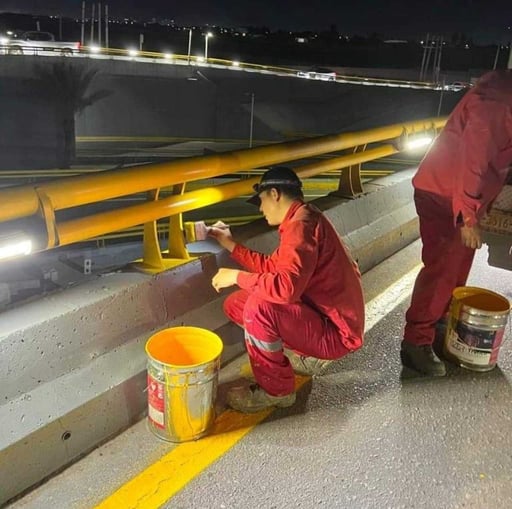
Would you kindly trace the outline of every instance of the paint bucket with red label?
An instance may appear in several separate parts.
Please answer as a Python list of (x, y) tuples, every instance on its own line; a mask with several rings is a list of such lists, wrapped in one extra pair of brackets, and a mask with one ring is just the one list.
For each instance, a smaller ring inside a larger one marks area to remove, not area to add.
[(220, 365), (220, 357), (223, 347), (221, 339), (211, 331), (194, 327), (177, 327), (162, 330), (151, 337), (146, 343), (148, 383), (148, 425), (151, 431), (161, 439), (173, 442), (182, 442), (197, 439), (208, 433), (215, 417), (215, 405)]
[(453, 292), (451, 301), (449, 321), (444, 344), (444, 354), (450, 360), (463, 367), (476, 371), (488, 371), (494, 368), (497, 362), (500, 348), (503, 340), (505, 329), (510, 311), (510, 302), (503, 296), (497, 293), (477, 287), (457, 287)]

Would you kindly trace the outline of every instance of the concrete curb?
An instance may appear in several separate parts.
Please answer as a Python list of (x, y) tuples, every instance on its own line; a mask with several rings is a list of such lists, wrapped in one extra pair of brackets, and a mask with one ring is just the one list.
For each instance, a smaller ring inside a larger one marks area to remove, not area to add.
[[(222, 312), (222, 305), (225, 295), (219, 296), (211, 289), (210, 281), (219, 266), (233, 265), (222, 250), (169, 271), (153, 276), (133, 272), (113, 273), (1, 314), (3, 326), (0, 338), (0, 353), (3, 362), (0, 367), (0, 461), (3, 466), (0, 481), (0, 505), (81, 456), (141, 418), (146, 409), (145, 341), (155, 330), (186, 324), (214, 330), (221, 335), (225, 344), (223, 363), (227, 362), (243, 352), (242, 332), (239, 328), (228, 323)], [(364, 272), (416, 239), (418, 235), (410, 181), (413, 169), (369, 184), (364, 195), (352, 200), (343, 200), (328, 196), (315, 202), (331, 219)], [(249, 246), (268, 252), (277, 246), (277, 233), (266, 226), (262, 220), (235, 230), (235, 235)]]

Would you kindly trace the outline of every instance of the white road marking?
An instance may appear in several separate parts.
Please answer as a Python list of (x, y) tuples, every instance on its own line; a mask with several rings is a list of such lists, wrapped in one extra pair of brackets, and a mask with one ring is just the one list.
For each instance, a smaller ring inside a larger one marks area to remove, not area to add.
[(417, 275), (422, 266), (421, 263), (406, 274), (365, 305), (366, 312), (365, 333), (367, 333), (382, 319), (397, 306), (410, 296)]

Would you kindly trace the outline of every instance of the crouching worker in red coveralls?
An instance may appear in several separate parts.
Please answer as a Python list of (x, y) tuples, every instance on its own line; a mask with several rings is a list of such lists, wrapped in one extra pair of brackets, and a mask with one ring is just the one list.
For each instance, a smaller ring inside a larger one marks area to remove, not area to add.
[(441, 376), (445, 375), (445, 365), (433, 352), (432, 345), (434, 341), (436, 324), (447, 313), (454, 288), (465, 285), (472, 263), (475, 252), (482, 244), (479, 221), (502, 189), (506, 181), (509, 165), (512, 160), (512, 71), (494, 71), (483, 76), (458, 104), (452, 113), (444, 129), (421, 163), (413, 180), (415, 203), (420, 223), (420, 232), (423, 245), (422, 258), (424, 265), (416, 280), (410, 307), (406, 315), (406, 325), (401, 350), (402, 364), (426, 375)]
[(331, 223), (316, 207), (303, 202), (302, 183), (293, 171), (285, 167), (276, 167), (267, 171), (254, 189), (258, 193), (249, 201), (258, 205), (269, 225), (279, 225), (280, 245), (271, 255), (261, 254), (236, 243), (228, 232), (219, 229), (213, 230), (211, 234), (245, 270), (221, 268), (211, 280), (216, 291), (236, 285), (241, 289), (228, 296), (224, 304), (224, 311), (231, 320), (244, 328), (246, 345), (256, 385), (231, 389), (227, 394), (228, 404), (240, 412), (256, 412), (271, 406), (288, 407), (295, 402), (294, 371), (299, 374), (317, 375), (322, 373), (329, 362), (342, 357), (362, 347), (364, 322), (364, 304), (359, 272)]

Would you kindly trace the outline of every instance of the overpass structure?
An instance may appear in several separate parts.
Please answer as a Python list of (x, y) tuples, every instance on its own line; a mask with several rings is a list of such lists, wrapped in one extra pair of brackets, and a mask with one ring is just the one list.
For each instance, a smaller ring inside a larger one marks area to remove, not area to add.
[[(254, 148), (123, 169), (0, 190), (0, 223), (6, 250), (27, 252), (29, 243), (33, 251), (57, 249), (106, 233), (144, 224), (143, 257), (125, 270), (103, 274), (88, 282), (1, 313), (0, 349), (2, 353), (0, 405), (0, 505), (11, 500), (131, 426), (138, 425), (137, 443), (145, 439), (140, 426), (146, 410), (145, 340), (158, 329), (185, 324), (203, 327), (219, 333), (225, 345), (222, 361), (227, 372), (244, 350), (240, 331), (226, 320), (221, 309), (223, 298), (214, 292), (209, 282), (219, 266), (230, 266), (226, 253), (207, 243), (186, 243), (182, 218), (184, 212), (248, 193), (258, 177), (250, 175), (250, 169), (285, 163), (291, 164), (303, 179), (339, 170), (340, 178), (337, 192), (315, 200), (341, 234), (366, 277), (367, 294), (381, 296), (371, 278), (379, 279), (372, 270), (389, 257), (414, 242), (418, 235), (410, 181), (414, 168), (363, 185), (360, 177), (361, 163), (404, 151), (411, 145), (429, 143), (447, 119), (435, 117), (388, 125), (383, 127), (258, 146)], [(276, 246), (276, 234), (260, 220), (234, 229), (235, 238), (263, 252)], [(148, 193), (145, 203), (93, 214), (88, 207), (96, 202), (140, 192)], [(160, 507), (167, 499), (152, 499), (145, 504), (132, 493), (107, 501), (105, 507)], [(235, 178), (232, 182), (213, 187), (206, 185), (188, 192), (187, 183), (247, 171), (250, 178)], [(399, 285), (391, 291), (387, 311), (405, 298), (412, 279), (403, 287)], [(167, 244), (162, 250), (157, 221), (165, 217), (170, 229)], [(394, 499), (375, 497), (375, 505), (350, 505), (346, 499), (339, 507), (378, 507), (378, 501)], [(82, 498), (77, 502), (63, 501), (61, 507), (97, 504)], [(361, 465), (355, 469), (358, 483), (366, 483)], [(182, 506), (211, 507), (211, 501), (189, 505), (184, 501)], [(411, 270), (411, 260), (405, 257), (400, 263)], [(163, 452), (163, 446), (153, 446), (150, 453)], [(390, 264), (383, 272), (398, 270)], [(260, 506), (272, 507), (270, 498)], [(199, 450), (192, 464), (205, 452)], [(315, 507), (313, 500), (303, 507)], [(326, 159), (311, 159), (324, 154)]]
[(0, 43), (0, 55), (13, 56), (43, 56), (83, 58), (97, 60), (129, 61), (144, 63), (153, 63), (165, 65), (176, 65), (235, 70), (279, 76), (284, 76), (327, 81), (335, 81), (340, 83), (399, 88), (428, 89), (440, 89), (442, 85), (425, 81), (405, 79), (397, 77), (393, 79), (376, 78), (364, 75), (342, 74), (333, 72), (333, 76), (325, 72), (310, 72), (299, 69), (269, 65), (265, 65), (193, 55), (184, 55), (168, 53), (151, 52), (133, 49), (105, 48), (97, 46), (84, 46), (77, 50), (71, 51), (68, 47), (63, 50), (45, 48), (44, 45), (19, 47), (14, 44), (8, 44)]

